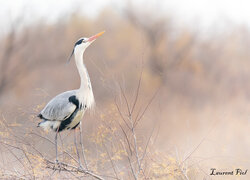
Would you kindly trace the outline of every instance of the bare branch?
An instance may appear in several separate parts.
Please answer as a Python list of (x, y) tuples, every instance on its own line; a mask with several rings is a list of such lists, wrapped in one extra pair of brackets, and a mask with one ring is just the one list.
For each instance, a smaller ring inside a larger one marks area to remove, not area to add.
[(137, 180), (138, 179), (135, 172), (134, 171), (131, 161), (128, 155), (127, 158), (128, 159), (131, 170), (132, 173), (135, 180)]
[[(134, 128), (133, 126), (131, 130), (132, 132), (134, 142), (135, 152), (137, 161), (138, 169), (138, 173), (136, 174), (139, 174), (141, 169), (141, 163), (138, 152), (137, 140), (136, 135), (134, 129)], [(132, 121), (131, 119), (131, 123), (134, 123)]]
[(47, 159), (44, 159), (47, 165), (47, 168), (54, 170), (70, 172), (83, 173), (99, 180), (104, 180), (104, 178), (103, 178), (99, 175), (87, 170), (80, 168), (77, 167), (63, 162), (59, 162), (61, 163), (55, 165), (55, 163)]

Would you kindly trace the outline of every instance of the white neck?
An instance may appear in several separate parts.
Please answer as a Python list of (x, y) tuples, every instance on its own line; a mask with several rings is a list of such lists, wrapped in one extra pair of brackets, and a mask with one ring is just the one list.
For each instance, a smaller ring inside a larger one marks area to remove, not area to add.
[(91, 108), (94, 104), (94, 98), (91, 84), (89, 76), (86, 68), (83, 62), (83, 56), (84, 50), (82, 51), (76, 51), (74, 52), (76, 65), (79, 73), (81, 82), (79, 90), (78, 89), (79, 95), (79, 100), (87, 106), (87, 108)]

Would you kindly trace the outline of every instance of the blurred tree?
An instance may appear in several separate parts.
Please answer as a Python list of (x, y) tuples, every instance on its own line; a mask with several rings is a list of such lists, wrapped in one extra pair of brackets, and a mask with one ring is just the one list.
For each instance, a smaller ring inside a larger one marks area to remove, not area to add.
[[(1, 52), (0, 61), (0, 97), (7, 91), (13, 89), (17, 85), (21, 78), (23, 78), (34, 70), (39, 68), (50, 67), (48, 66), (58, 65), (60, 59), (67, 56), (64, 49), (67, 46), (63, 43), (57, 43), (60, 38), (63, 37), (65, 27), (59, 23), (55, 26), (51, 25), (52, 26), (47, 25), (45, 26), (41, 23), (33, 26), (18, 28), (18, 24), (21, 24), (22, 20), (17, 19), (18, 23), (12, 23), (10, 31), (2, 38), (0, 46), (0, 54)], [(53, 61), (50, 59), (54, 59)], [(53, 52), (58, 51), (55, 53)]]
[(160, 17), (156, 17), (156, 15), (150, 12), (144, 11), (140, 14), (133, 6), (130, 2), (124, 10), (124, 13), (128, 20), (135, 26), (143, 32), (148, 43), (149, 48), (150, 52), (148, 59), (149, 59), (149, 66), (154, 73), (162, 78), (163, 82), (167, 81), (166, 80), (166, 73), (172, 69), (174, 69), (180, 65), (181, 63), (189, 53), (195, 43), (196, 37), (195, 33), (189, 33), (188, 31), (184, 31), (179, 38), (173, 34), (174, 30), (173, 29), (173, 24), (170, 19), (169, 19), (164, 16)]
[(16, 53), (24, 48), (28, 38), (29, 37), (25, 36), (18, 40), (17, 36), (18, 32), (17, 33), (21, 20), (19, 17), (16, 21), (11, 24), (11, 28), (10, 30), (4, 38), (3, 36), (1, 47), (1, 52), (2, 56), (0, 58), (0, 96), (7, 90), (13, 86), (18, 78), (18, 75), (23, 72), (23, 68), (21, 67), (25, 64), (21, 61), (18, 61), (18, 63), (14, 62), (14, 58), (15, 54)]

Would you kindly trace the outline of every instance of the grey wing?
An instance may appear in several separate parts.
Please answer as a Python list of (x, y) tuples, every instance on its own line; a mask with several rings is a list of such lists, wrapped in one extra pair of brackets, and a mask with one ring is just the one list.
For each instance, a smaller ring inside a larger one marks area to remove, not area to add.
[(69, 117), (75, 110), (76, 109), (76, 105), (75, 105), (69, 101), (69, 97), (70, 97), (76, 94), (74, 90), (72, 91), (68, 91), (60, 94), (53, 98), (45, 107), (41, 112), (39, 115), (39, 117), (45, 119), (45, 120), (58, 121), (62, 121)]

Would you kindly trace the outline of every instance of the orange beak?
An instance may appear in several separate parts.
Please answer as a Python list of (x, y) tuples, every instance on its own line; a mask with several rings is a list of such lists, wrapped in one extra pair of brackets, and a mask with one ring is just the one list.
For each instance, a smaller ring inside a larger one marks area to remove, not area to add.
[(92, 36), (87, 40), (90, 42), (96, 39), (104, 33), (106, 31), (103, 31), (93, 36)]

